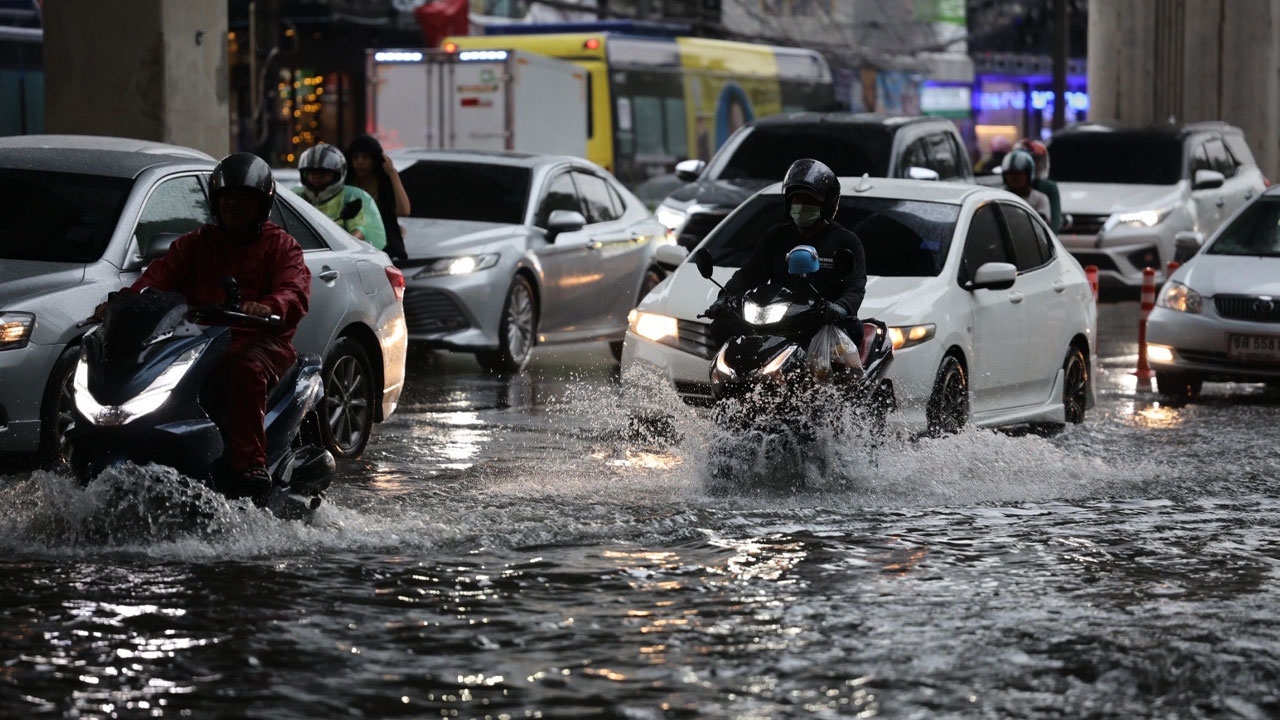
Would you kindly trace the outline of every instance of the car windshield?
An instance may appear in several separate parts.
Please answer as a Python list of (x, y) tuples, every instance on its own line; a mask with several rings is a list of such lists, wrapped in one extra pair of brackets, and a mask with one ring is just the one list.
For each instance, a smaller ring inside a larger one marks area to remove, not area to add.
[(1227, 255), (1280, 257), (1280, 197), (1266, 197), (1245, 208), (1217, 237), (1205, 252), (1211, 255)]
[(1050, 179), (1059, 182), (1105, 183), (1155, 185), (1170, 185), (1178, 183), (1183, 177), (1182, 141), (1173, 134), (1128, 132), (1078, 132), (1059, 136), (1049, 145), (1050, 161)]
[(107, 247), (133, 183), (133, 179), (15, 169), (0, 169), (0, 212), (5, 219), (0, 225), (0, 259), (77, 263), (98, 261)]
[(739, 143), (714, 156), (708, 169), (709, 178), (731, 180), (749, 179), (777, 181), (782, 179), (793, 162), (801, 158), (815, 158), (826, 164), (839, 176), (860, 176), (864, 174), (880, 177), (887, 176), (893, 137), (890, 130), (878, 125), (862, 126), (845, 123), (824, 125), (810, 124), (791, 126), (756, 126), (744, 131)]
[[(922, 277), (937, 276), (944, 265), (959, 214), (959, 206), (937, 203), (894, 199), (844, 196), (835, 220), (856, 233), (863, 243), (868, 275), (887, 277)], [(757, 241), (773, 226), (789, 221), (780, 195), (758, 195), (724, 221), (703, 243), (717, 266), (740, 267), (746, 260)]]
[(517, 224), (524, 223), (532, 172), (525, 167), (477, 162), (419, 161), (399, 172), (410, 202), (412, 217)]

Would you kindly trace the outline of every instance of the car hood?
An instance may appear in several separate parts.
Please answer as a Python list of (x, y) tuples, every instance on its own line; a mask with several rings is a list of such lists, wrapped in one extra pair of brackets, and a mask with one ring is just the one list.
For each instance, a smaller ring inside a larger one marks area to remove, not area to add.
[(469, 221), (402, 218), (401, 222), (405, 230), (404, 239), (407, 255), (413, 259), (431, 257), (451, 256), (483, 251), (493, 241), (509, 237), (514, 233), (522, 231), (524, 226), (511, 224)]
[[(859, 315), (864, 318), (876, 318), (891, 324), (916, 322), (928, 313), (933, 304), (933, 293), (922, 292), (923, 287), (930, 284), (934, 278), (873, 276), (868, 278), (866, 296)], [(719, 287), (702, 277), (694, 265), (685, 262), (667, 280), (646, 296), (638, 309), (688, 320), (707, 322), (705, 318), (696, 317), (715, 300), (719, 292)], [(717, 267), (714, 273), (715, 280), (722, 284), (731, 278), (736, 269)]]
[(1063, 182), (1058, 184), (1063, 213), (1075, 213), (1091, 215), (1107, 215), (1117, 212), (1170, 207), (1181, 202), (1183, 197), (1183, 184), (1173, 185), (1100, 184)]
[(86, 271), (84, 265), (78, 264), (18, 260), (4, 260), (0, 265), (0, 308), (22, 309), (14, 305), (23, 299), (43, 294), (63, 288), (73, 286), (83, 281)]
[(776, 179), (764, 179), (749, 178), (732, 180), (719, 180), (703, 179), (680, 188), (671, 193), (663, 203), (682, 209), (691, 203), (709, 207), (730, 209), (735, 208), (750, 197), (757, 191), (773, 183)]
[(1207, 298), (1216, 294), (1249, 295), (1265, 295), (1280, 298), (1280, 258), (1261, 258), (1250, 256), (1198, 255), (1183, 268), (1173, 279), (1185, 284)]

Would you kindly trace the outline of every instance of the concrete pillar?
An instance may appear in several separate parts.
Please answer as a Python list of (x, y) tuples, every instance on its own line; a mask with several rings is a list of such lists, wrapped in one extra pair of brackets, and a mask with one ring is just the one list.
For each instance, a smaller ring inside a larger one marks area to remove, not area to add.
[(230, 127), (228, 103), (227, 0), (59, 0), (45, 4), (43, 9), (46, 86), (46, 132), (122, 136), (188, 145), (220, 158), (230, 150)]
[(1223, 120), (1242, 128), (1265, 175), (1280, 178), (1280, 0), (1090, 0), (1088, 78), (1092, 118), (1138, 126), (1169, 122)]

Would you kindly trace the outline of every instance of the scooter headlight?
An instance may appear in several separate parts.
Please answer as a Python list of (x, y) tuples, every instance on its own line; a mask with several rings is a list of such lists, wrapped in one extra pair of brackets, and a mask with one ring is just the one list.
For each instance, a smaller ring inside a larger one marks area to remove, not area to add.
[(755, 325), (767, 325), (777, 323), (783, 319), (791, 303), (779, 302), (761, 306), (751, 301), (746, 301), (743, 305), (743, 316), (748, 323)]
[(779, 353), (757, 372), (761, 375), (769, 375), (778, 372), (786, 363), (798, 349), (798, 345), (790, 345)]
[(83, 356), (78, 362), (73, 382), (73, 387), (76, 407), (92, 424), (105, 427), (118, 427), (157, 410), (167, 401), (172, 391), (191, 368), (208, 343), (204, 341), (184, 353), (158, 376), (140, 394), (118, 406), (103, 405), (94, 398), (88, 387), (88, 366)]
[(720, 349), (715, 359), (714, 368), (715, 372), (713, 374), (717, 376), (715, 379), (732, 381), (737, 378), (737, 372), (726, 363), (726, 354), (727, 346)]

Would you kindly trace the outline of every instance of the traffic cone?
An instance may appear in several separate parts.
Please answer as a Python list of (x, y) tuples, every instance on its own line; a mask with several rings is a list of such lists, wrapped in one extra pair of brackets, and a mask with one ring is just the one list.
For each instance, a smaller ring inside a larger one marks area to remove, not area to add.
[(1098, 266), (1094, 265), (1088, 265), (1084, 267), (1085, 274), (1095, 301), (1096, 302), (1099, 296)]
[(1137, 369), (1133, 374), (1141, 381), (1148, 381), (1154, 376), (1148, 363), (1146, 347), (1146, 327), (1149, 316), (1155, 304), (1155, 271), (1152, 267), (1143, 268), (1140, 305), (1140, 322), (1138, 332), (1138, 354)]

